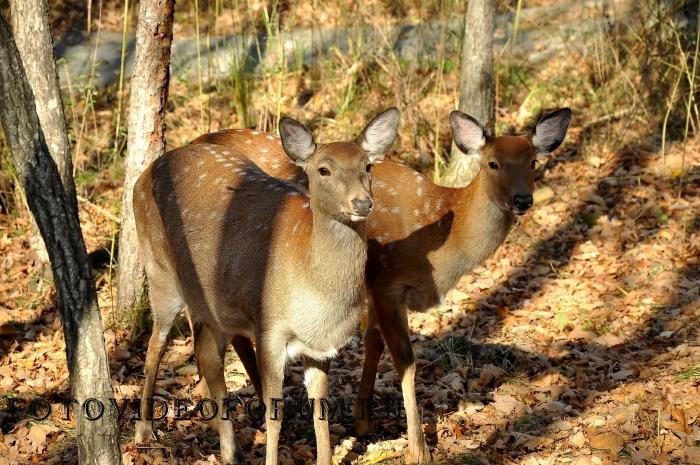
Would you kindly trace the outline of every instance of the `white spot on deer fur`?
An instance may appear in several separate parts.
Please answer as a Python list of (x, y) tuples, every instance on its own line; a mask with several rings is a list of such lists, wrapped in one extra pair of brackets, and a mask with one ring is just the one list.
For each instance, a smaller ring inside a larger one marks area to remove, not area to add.
[(251, 134), (254, 135), (258, 135), (261, 134), (257, 131), (252, 131)]
[(379, 180), (375, 180), (374, 182), (375, 186), (382, 188), (386, 186), (386, 183), (383, 181)]
[(230, 151), (226, 150), (222, 151), (222, 154), (225, 155), (230, 155), (231, 153)]
[(419, 223), (415, 223), (413, 226), (413, 228), (414, 230), (419, 229), (423, 226)]
[(272, 140), (275, 138), (271, 135), (267, 135), (266, 137), (268, 140)]
[(225, 167), (227, 168), (233, 166), (233, 164), (231, 163), (225, 163), (224, 166)]
[(196, 164), (198, 165), (196, 166), (202, 166), (204, 164), (204, 160), (203, 159), (199, 159), (201, 160), (198, 160)]
[(413, 212), (416, 217), (418, 217), (420, 214), (420, 210), (418, 209), (414, 209)]
[(249, 139), (248, 139), (244, 142), (248, 145), (252, 144), (252, 141)]
[(205, 178), (207, 175), (206, 171), (205, 173), (201, 173), (198, 177), (199, 180), (200, 178), (200, 180)]
[(303, 208), (307, 209), (311, 207), (310, 206), (309, 202), (305, 202), (303, 205)]
[(417, 196), (422, 196), (423, 194), (423, 188), (421, 187), (420, 186), (417, 190)]
[(396, 189), (392, 187), (392, 188), (389, 189), (388, 192), (390, 195), (394, 196), (398, 195), (398, 193)]
[(400, 208), (398, 206), (394, 206), (396, 207), (393, 207), (391, 211), (392, 213), (396, 214), (400, 213)]
[(263, 153), (267, 153), (270, 151), (266, 148), (262, 148), (261, 151)]

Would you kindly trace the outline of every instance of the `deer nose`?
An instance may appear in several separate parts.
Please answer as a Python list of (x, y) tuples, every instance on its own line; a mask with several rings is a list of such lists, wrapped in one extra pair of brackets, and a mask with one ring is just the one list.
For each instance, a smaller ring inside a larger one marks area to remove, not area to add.
[(368, 216), (372, 210), (373, 204), (371, 197), (366, 199), (353, 199), (351, 202), (355, 210), (355, 214), (362, 216)]
[(523, 212), (529, 209), (533, 204), (533, 195), (514, 195), (513, 198), (513, 204), (516, 208), (518, 210)]

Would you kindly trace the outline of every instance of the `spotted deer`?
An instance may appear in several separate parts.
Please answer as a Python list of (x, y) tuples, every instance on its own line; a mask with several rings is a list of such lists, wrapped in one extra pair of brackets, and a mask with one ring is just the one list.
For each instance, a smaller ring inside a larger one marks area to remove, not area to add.
[[(186, 305), (194, 331), (194, 348), (199, 371), (217, 405), (223, 405), (227, 394), (223, 366), (226, 347), (231, 339), (253, 377), (253, 382), (266, 407), (267, 444), (266, 465), (276, 465), (281, 419), (277, 398), (281, 401), (285, 361), (299, 357), (303, 359), (306, 385), (317, 413), (327, 393), (328, 362), (356, 331), (361, 313), (365, 309), (366, 218), (372, 210), (370, 166), (380, 161), (396, 137), (399, 111), (392, 107), (374, 118), (355, 141), (316, 144), (308, 128), (291, 118), (281, 118), (279, 126), (283, 150), (308, 178), (308, 190), (267, 175), (248, 158), (247, 144), (240, 146), (240, 153), (212, 144), (192, 145), (170, 151), (147, 168), (135, 185), (134, 208), (141, 255), (146, 270), (154, 327), (148, 346), (140, 421), (136, 429), (136, 443), (145, 442), (154, 437), (150, 404), (158, 370), (176, 314)], [(217, 415), (211, 426), (219, 432), (222, 458), (225, 463), (239, 463), (240, 455), (235, 442), (232, 422)], [(331, 465), (328, 421), (321, 414), (314, 414), (318, 464)], [(255, 340), (255, 350), (243, 341)]]
[[(354, 411), (356, 428), (360, 434), (371, 433), (370, 408), (378, 362), (387, 343), (400, 379), (407, 421), (408, 445), (407, 460), (412, 463), (427, 463), (430, 459), (415, 396), (415, 360), (409, 337), (407, 310), (424, 311), (438, 304), (459, 279), (494, 253), (506, 238), (516, 215), (522, 215), (532, 206), (536, 161), (554, 150), (563, 142), (572, 112), (565, 107), (542, 117), (531, 134), (489, 138), (480, 123), (465, 113), (454, 111), (449, 115), (454, 141), (462, 151), (480, 155), (480, 171), (468, 187), (450, 188), (433, 184), (420, 173), (398, 163), (384, 162), (373, 169), (373, 196), (376, 211), (368, 219), (368, 258), (366, 278), (371, 297), (366, 331), (364, 336), (365, 360)], [(266, 173), (296, 182), (305, 182), (304, 174), (286, 160), (278, 140), (243, 130), (225, 130), (197, 137), (193, 143), (213, 142), (230, 147), (249, 147), (248, 154)]]

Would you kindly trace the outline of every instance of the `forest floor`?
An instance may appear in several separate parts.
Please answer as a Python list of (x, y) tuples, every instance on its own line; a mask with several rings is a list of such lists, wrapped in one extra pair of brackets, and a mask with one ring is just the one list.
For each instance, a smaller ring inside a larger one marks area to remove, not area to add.
[[(541, 166), (536, 206), (516, 224), (508, 240), (489, 261), (464, 278), (445, 304), (426, 313), (410, 314), (413, 346), (418, 359), (417, 392), (425, 429), (436, 463), (608, 464), (700, 463), (700, 344), (697, 337), (700, 312), (700, 140), (674, 145), (666, 155), (666, 168), (650, 147), (638, 146), (582, 158), (575, 147), (583, 129), (573, 127), (569, 144)], [(50, 283), (36, 277), (24, 232), (30, 227), (25, 216), (2, 218), (0, 307), (0, 389), (9, 397), (27, 400), (46, 395), (53, 403), (53, 415), (41, 422), (0, 412), (0, 463), (75, 463), (74, 422), (64, 420), (59, 400), (69, 392), (63, 337)], [(122, 421), (125, 463), (217, 463), (218, 441), (200, 419), (177, 421), (172, 417), (174, 398), (198, 399), (197, 378), (188, 331), (183, 329), (175, 338), (163, 362), (157, 393), (170, 403), (170, 417), (158, 424), (165, 448), (156, 455), (133, 449), (133, 410), (127, 409)], [(88, 247), (93, 253), (107, 329), (106, 336), (117, 400), (138, 398), (142, 386), (147, 332), (132, 340), (111, 325), (109, 273), (101, 253), (113, 233), (112, 216), (96, 205), (82, 202), (80, 213)], [(358, 464), (399, 463), (406, 443), (404, 421), (390, 408), (378, 413), (375, 436), (357, 439), (350, 417), (339, 415), (331, 425), (336, 458)], [(363, 359), (362, 339), (355, 337), (332, 364), (330, 374), (331, 402), (353, 402)], [(301, 415), (288, 416), (281, 441), (281, 464), (314, 463), (313, 423)], [(249, 463), (258, 463), (265, 449), (261, 419), (240, 409), (236, 421), (238, 439)], [(375, 400), (378, 406), (401, 406), (400, 386), (389, 355), (385, 354), (379, 366)], [(230, 352), (225, 376), (230, 391), (246, 398), (253, 394), (239, 360)], [(305, 399), (300, 366), (292, 364), (285, 381), (287, 401)], [(680, 162), (684, 149), (686, 157), (681, 189)], [(119, 185), (105, 188), (119, 198)]]

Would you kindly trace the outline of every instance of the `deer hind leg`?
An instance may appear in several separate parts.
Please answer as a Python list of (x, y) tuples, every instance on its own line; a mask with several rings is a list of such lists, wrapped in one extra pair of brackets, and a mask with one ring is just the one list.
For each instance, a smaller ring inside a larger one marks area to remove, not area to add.
[(332, 465), (332, 457), (329, 432), (329, 415), (327, 403), (328, 395), (328, 373), (330, 361), (326, 360), (321, 362), (310, 358), (304, 358), (304, 381), (306, 386), (309, 400), (313, 399), (313, 411), (312, 411), (317, 448), (317, 465)]
[[(377, 315), (384, 338), (391, 353), (398, 374), (401, 380), (401, 385), (407, 422), (408, 450), (406, 459), (408, 463), (415, 463), (422, 464), (430, 461), (430, 454), (422, 428), (422, 422), (418, 411), (415, 390), (415, 374), (416, 370), (415, 359), (409, 336), (408, 322), (406, 310), (391, 306), (377, 305)], [(381, 313), (389, 308), (391, 312)]]
[(262, 402), (262, 387), (256, 359), (255, 351), (251, 339), (242, 335), (237, 335), (233, 337), (232, 342), (234, 349), (239, 357), (250, 379), (251, 383), (254, 387), (258, 397)]
[(371, 404), (378, 365), (385, 347), (381, 332), (378, 324), (376, 312), (374, 305), (370, 299), (368, 307), (368, 314), (367, 327), (364, 336), (364, 344), (365, 354), (362, 374), (358, 390), (357, 401), (354, 405), (353, 412), (354, 419), (357, 432), (360, 436), (366, 435), (374, 431), (371, 419)]
[(156, 439), (153, 426), (152, 400), (160, 362), (167, 348), (169, 335), (175, 319), (182, 308), (184, 303), (174, 286), (162, 285), (160, 281), (155, 279), (151, 280), (149, 274), (149, 292), (153, 321), (152, 333), (149, 341), (145, 366), (145, 378), (140, 407), (140, 420), (136, 423), (135, 444), (143, 444)]
[(235, 441), (234, 423), (228, 418), (227, 411), (228, 405), (226, 401), (227, 395), (227, 390), (224, 377), (224, 368), (225, 354), (229, 339), (206, 324), (196, 321), (193, 323), (194, 335), (194, 348), (199, 372), (205, 381), (212, 400), (217, 404), (216, 412), (206, 412), (207, 417), (213, 415), (210, 421), (210, 425), (219, 435), (222, 462), (226, 464), (241, 464), (242, 457)]

